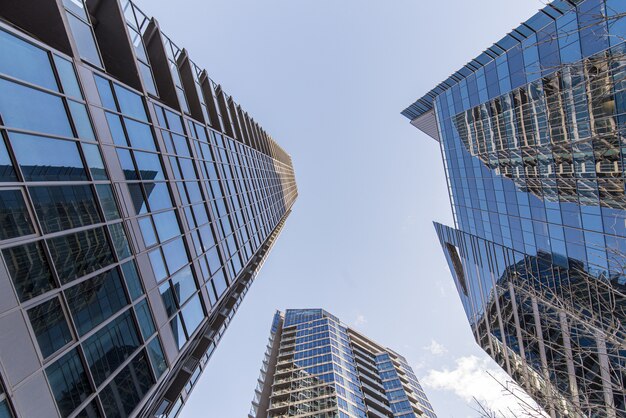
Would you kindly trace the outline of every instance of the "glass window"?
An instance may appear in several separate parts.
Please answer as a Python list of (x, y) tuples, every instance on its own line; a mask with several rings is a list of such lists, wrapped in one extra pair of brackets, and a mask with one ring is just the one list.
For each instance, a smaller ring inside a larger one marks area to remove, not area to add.
[(10, 182), (13, 181), (17, 181), (17, 176), (13, 166), (13, 164), (7, 150), (4, 140), (0, 136), (0, 181), (6, 181)]
[(47, 240), (54, 264), (56, 267), (60, 280), (64, 284), (68, 283), (75, 279), (100, 269), (114, 262), (114, 258), (103, 228), (97, 228)]
[(141, 177), (144, 180), (163, 180), (164, 176), (160, 160), (158, 154), (149, 153), (145, 152), (134, 151), (135, 160)]
[(65, 94), (71, 97), (82, 98), (82, 94), (77, 80), (73, 65), (71, 62), (57, 55), (53, 55), (53, 58), (56, 65), (57, 71), (61, 80), (62, 87)]
[(87, 17), (84, 6), (83, 1), (84, 0), (63, 0), (63, 3), (66, 9), (85, 19), (87, 19)]
[(118, 102), (120, 106), (120, 112), (124, 114), (146, 122), (148, 121), (142, 98), (135, 93), (115, 83), (113, 83)]
[(76, 142), (55, 139), (46, 137), (15, 133), (11, 133), (10, 137), (14, 152), (26, 181), (59, 181), (88, 180), (78, 149)]
[(0, 240), (8, 239), (26, 235), (34, 234), (35, 232), (24, 198), (22, 191), (18, 189), (4, 190), (0, 190)]
[(60, 303), (58, 297), (56, 297), (28, 310), (28, 314), (32, 328), (35, 334), (41, 353), (45, 359), (63, 347), (73, 339)]
[[(199, 230), (202, 240), (203, 247), (205, 251), (212, 247), (216, 244), (213, 234), (209, 225), (205, 225), (201, 227), (200, 226)], [(215, 269), (219, 268), (220, 263), (218, 258), (215, 265)], [(214, 250), (214, 254), (210, 255), (214, 258), (218, 250)]]
[(163, 182), (157, 183), (144, 183), (144, 187), (147, 195), (151, 211), (155, 211), (172, 207), (172, 203), (167, 184)]
[(183, 327), (182, 322), (179, 315), (176, 315), (170, 322), (170, 324), (173, 334), (175, 340), (179, 349), (179, 350), (183, 347), (187, 340)]
[(84, 409), (75, 416), (75, 418), (102, 418), (102, 416), (99, 411), (96, 400), (95, 400), (91, 402), (84, 408)]
[(87, 164), (94, 180), (107, 180), (108, 178), (100, 152), (98, 146), (93, 144), (89, 144), (81, 143)]
[(138, 184), (127, 184), (136, 214), (138, 215), (142, 214), (147, 213), (147, 206), (142, 190), (141, 186)]
[(58, 90), (57, 85), (50, 63), (49, 57), (47, 52), (25, 41), (0, 29), (0, 72), (15, 78), (53, 90)]
[(129, 309), (91, 337), (83, 344), (86, 360), (94, 379), (94, 383), (98, 386), (120, 366), (140, 345), (134, 322)]
[(197, 289), (197, 287), (190, 267), (188, 266), (172, 277), (172, 284), (175, 294), (178, 305), (183, 305), (194, 293)]
[(136, 171), (131, 155), (130, 151), (125, 149), (119, 149), (118, 147), (117, 151), (118, 157), (126, 179), (129, 180), (136, 180), (139, 178)]
[(98, 51), (92, 31), (90, 26), (70, 13), (67, 13), (67, 18), (81, 58), (99, 67), (102, 67), (102, 63)]
[(56, 402), (61, 415), (65, 417), (71, 414), (92, 392), (85, 370), (78, 353), (77, 349), (74, 349), (59, 360), (46, 369), (46, 374)]
[(147, 92), (153, 95), (158, 97), (158, 93), (156, 88), (150, 67), (142, 62), (138, 60), (139, 67)]
[(30, 187), (29, 189), (33, 202), (36, 211), (44, 233), (49, 233), (83, 226), (101, 222), (100, 218), (91, 187), (87, 185), (81, 186), (52, 186)]
[(188, 335), (191, 336), (195, 331), (203, 320), (204, 318), (204, 313), (197, 293), (181, 310), (182, 316), (185, 322), (185, 326), (187, 330)]
[(40, 243), (36, 242), (16, 247), (9, 248), (2, 251), (9, 273), (11, 277), (19, 299), (23, 302), (41, 294), (55, 287), (51, 271), (43, 249)]
[(117, 110), (117, 108), (113, 95), (110, 84), (110, 82), (106, 79), (94, 74), (94, 77), (102, 104), (103, 107), (109, 109), (113, 110)]
[(100, 397), (107, 418), (121, 418), (131, 416), (133, 411), (154, 384), (154, 380), (149, 367), (145, 354), (141, 352), (102, 390)]
[(176, 215), (174, 211), (167, 211), (169, 212), (164, 212), (153, 215), (154, 222), (160, 241), (163, 242), (181, 234), (178, 222)]
[(122, 265), (122, 269), (126, 282), (127, 287), (132, 300), (135, 300), (143, 294), (143, 290), (136, 267), (134, 261), (131, 260)]
[(145, 341), (152, 335), (156, 332), (148, 304), (146, 299), (144, 299), (136, 305), (135, 309), (141, 333)]
[(71, 287), (66, 291), (67, 301), (79, 335), (83, 335), (110, 317), (124, 307), (127, 303), (126, 297), (117, 268), (114, 269)]
[(167, 272), (160, 249), (158, 248), (149, 253), (149, 258), (157, 281), (161, 281), (167, 277)]
[(95, 141), (93, 130), (85, 105), (72, 100), (68, 100), (69, 109), (73, 119), (77, 134), (79, 138), (91, 140)]
[(141, 123), (124, 117), (124, 121), (126, 128), (132, 147), (136, 148), (149, 150), (156, 151), (156, 148), (152, 132), (148, 124)]
[(118, 115), (107, 112), (105, 112), (108, 124), (111, 134), (113, 140), (115, 144), (123, 146), (128, 146), (126, 138), (121, 122), (120, 116)]
[[(0, 80), (0, 115), (4, 124), (11, 127), (53, 134), (61, 136), (73, 137), (73, 135), (65, 109), (61, 98), (41, 91), (1, 79)], [(34, 119), (32, 115), (39, 115)]]
[(172, 289), (169, 282), (167, 282), (160, 286), (159, 290), (162, 298), (163, 303), (167, 313), (168, 317), (174, 314), (177, 310), (177, 306), (175, 302), (175, 297)]
[(96, 184), (96, 189), (104, 214), (106, 220), (109, 221), (119, 219), (119, 214), (116, 202), (110, 185), (106, 184)]
[(158, 338), (154, 338), (147, 346), (147, 350), (149, 355), (150, 361), (153, 367), (157, 380), (164, 373), (167, 368), (167, 364), (160, 342)]
[(166, 244), (162, 247), (165, 260), (166, 260), (167, 266), (170, 272), (174, 272), (178, 270), (184, 266), (189, 260), (182, 239), (179, 238)]
[(227, 287), (227, 284), (226, 279), (224, 275), (223, 270), (220, 270), (218, 275), (217, 273), (213, 279), (213, 283), (218, 298), (222, 296)]
[(109, 226), (114, 246), (117, 253), (119, 259), (122, 260), (132, 255), (127, 238), (126, 233), (121, 223), (117, 223)]
[(150, 247), (156, 245), (158, 242), (150, 216), (148, 216), (138, 220), (139, 225), (143, 236), (146, 247)]

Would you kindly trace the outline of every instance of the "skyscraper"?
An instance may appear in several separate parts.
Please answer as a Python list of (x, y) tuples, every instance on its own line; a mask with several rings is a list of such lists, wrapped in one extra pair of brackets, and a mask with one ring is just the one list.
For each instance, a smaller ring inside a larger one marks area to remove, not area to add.
[(5, 0), (0, 3), (0, 355), (0, 416), (5, 417), (175, 417), (181, 408), (284, 225), (298, 193), (290, 157), (187, 53), (160, 31), (157, 21), (148, 17), (129, 0)]
[(623, 268), (626, 260), (626, 200), (624, 184), (626, 109), (626, 3), (622, 0), (553, 1), (402, 112), (414, 125), (440, 143), (455, 223), (454, 228), (436, 223), (436, 229), (477, 343), (553, 417), (576, 416), (611, 417), (626, 416), (626, 281)]
[(354, 418), (393, 417), (399, 418), (436, 417), (428, 400), (406, 359), (397, 353), (378, 344), (362, 334), (341, 323), (339, 319), (322, 309), (287, 309), (285, 313), (277, 311), (272, 322), (270, 335), (249, 418), (296, 417), (337, 418)]

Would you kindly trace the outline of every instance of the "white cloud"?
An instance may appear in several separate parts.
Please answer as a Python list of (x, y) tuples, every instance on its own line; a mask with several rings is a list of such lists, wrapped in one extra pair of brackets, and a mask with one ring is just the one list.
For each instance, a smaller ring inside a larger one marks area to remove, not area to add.
[(361, 314), (358, 314), (354, 322), (354, 326), (362, 326), (366, 324), (367, 322), (367, 320), (365, 316)]
[(424, 347), (423, 348), (428, 351), (432, 354), (437, 356), (445, 354), (448, 350), (444, 346), (433, 339), (429, 345)]
[[(451, 370), (447, 368), (440, 370), (431, 369), (420, 381), (428, 388), (439, 390), (450, 391), (475, 408), (474, 398), (487, 407), (499, 412), (505, 417), (523, 416), (525, 412), (529, 411), (528, 407), (522, 406), (524, 402), (535, 407), (534, 402), (518, 387), (511, 383), (511, 379), (505, 372), (490, 365), (488, 359), (481, 359), (475, 356), (467, 356), (456, 359), (456, 368)], [(499, 382), (507, 384), (516, 396), (505, 390)]]

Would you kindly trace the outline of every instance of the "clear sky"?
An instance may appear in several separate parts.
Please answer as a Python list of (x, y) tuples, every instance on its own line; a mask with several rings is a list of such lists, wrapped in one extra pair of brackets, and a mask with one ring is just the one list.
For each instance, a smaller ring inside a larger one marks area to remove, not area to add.
[(368, 0), (135, 0), (142, 10), (158, 19), (162, 30), (218, 82), (292, 155), (300, 196), (272, 253), (251, 288), (182, 413), (183, 418), (244, 418), (249, 409), (275, 309), (322, 307), (374, 339), (407, 356), (440, 418), (477, 416), (470, 406), (472, 395), (501, 407), (511, 400), (503, 399), (498, 384), (484, 371), (498, 368), (474, 342), (431, 221), (452, 222), (443, 168), (438, 144), (411, 126), (399, 112), (542, 7), (541, 0)]

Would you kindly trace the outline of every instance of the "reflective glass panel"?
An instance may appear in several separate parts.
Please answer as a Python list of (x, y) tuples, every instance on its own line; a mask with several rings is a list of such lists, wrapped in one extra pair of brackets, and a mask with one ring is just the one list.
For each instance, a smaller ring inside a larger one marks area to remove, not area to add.
[(157, 281), (160, 281), (167, 277), (167, 271), (161, 254), (161, 250), (158, 248), (149, 253), (149, 258)]
[(118, 157), (126, 179), (129, 180), (136, 180), (139, 178), (136, 171), (131, 155), (130, 151), (126, 149), (122, 149), (118, 148), (117, 151)]
[(122, 265), (122, 269), (126, 282), (127, 287), (132, 300), (135, 300), (143, 294), (143, 290), (134, 261), (131, 260)]
[(0, 189), (0, 240), (8, 239), (35, 233), (31, 218), (25, 203), (23, 194), (20, 189), (6, 190)]
[(126, 128), (132, 147), (136, 148), (149, 150), (156, 151), (156, 148), (152, 132), (149, 125), (132, 120), (133, 119), (124, 118), (124, 121)]
[(67, 229), (74, 228), (101, 222), (101, 220), (91, 187), (87, 185), (81, 186), (68, 186), (30, 187), (29, 189), (33, 203), (41, 224), (44, 233), (56, 232)]
[(124, 114), (146, 122), (148, 121), (145, 110), (142, 98), (137, 94), (115, 83), (113, 83), (114, 88), (120, 108), (120, 112)]
[(108, 179), (104, 165), (98, 146), (94, 144), (81, 143), (87, 164), (94, 180), (106, 180)]
[(125, 146), (129, 146), (126, 140), (126, 136), (123, 129), (120, 116), (118, 115), (107, 112), (105, 112), (108, 124), (111, 134), (114, 143), (118, 145)]
[(152, 222), (150, 216), (148, 216), (138, 220), (138, 221), (146, 247), (150, 247), (155, 245), (158, 243)]
[(16, 247), (9, 248), (2, 251), (8, 270), (13, 282), (18, 298), (23, 302), (41, 294), (55, 287), (55, 285), (50, 268), (42, 247), (40, 243), (36, 242)]
[(72, 100), (68, 100), (68, 104), (77, 133), (77, 137), (84, 139), (95, 141), (95, 138), (92, 126), (85, 105)]
[(188, 266), (172, 277), (171, 281), (176, 297), (176, 299), (179, 305), (183, 305), (194, 293), (197, 289), (195, 281), (190, 267)]
[(137, 215), (143, 214), (147, 212), (147, 206), (142, 190), (141, 186), (138, 184), (127, 184), (130, 193), (134, 208)]
[(146, 299), (144, 299), (136, 305), (135, 309), (141, 333), (145, 341), (156, 332), (148, 304)]
[(78, 83), (74, 69), (73, 64), (69, 61), (56, 55), (53, 55), (53, 58), (56, 65), (57, 71), (61, 80), (62, 87), (65, 94), (71, 97), (82, 98), (82, 94)]
[(87, 376), (79, 355), (75, 348), (45, 370), (56, 402), (61, 415), (65, 417), (71, 414), (92, 392)]
[(11, 143), (17, 160), (26, 181), (59, 181), (88, 180), (79, 152), (76, 142), (24, 134), (10, 133)]
[(54, 298), (28, 310), (28, 315), (41, 352), (45, 359), (63, 347), (73, 339), (60, 303), (58, 297)]
[(75, 416), (75, 418), (102, 418), (102, 416), (99, 411), (96, 400), (95, 400), (91, 402), (86, 406), (86, 407)]
[(131, 256), (131, 252), (125, 230), (120, 222), (109, 226), (114, 246), (116, 250), (119, 259), (121, 260)]
[(163, 302), (164, 306), (165, 306), (168, 317), (174, 314), (177, 310), (177, 306), (175, 302), (175, 297), (172, 289), (169, 282), (166, 282), (159, 288)]
[(197, 294), (182, 308), (181, 312), (184, 320), (188, 335), (192, 335), (198, 327), (204, 318), (204, 313), (202, 309), (201, 303)]
[(164, 176), (160, 160), (158, 154), (144, 152), (134, 151), (135, 160), (141, 177), (144, 180), (163, 180)]
[(107, 184), (96, 184), (96, 189), (105, 217), (107, 221), (119, 219), (119, 214), (116, 203), (115, 199), (112, 192), (111, 186)]
[(175, 340), (179, 349), (183, 347), (187, 340), (182, 323), (179, 315), (176, 315), (170, 322), (170, 324), (173, 334)]
[(67, 18), (69, 22), (71, 30), (79, 52), (80, 56), (87, 61), (99, 67), (102, 67), (102, 65), (93, 34), (90, 26), (70, 13), (67, 13)]
[(167, 185), (164, 183), (144, 183), (144, 187), (147, 195), (151, 211), (155, 211), (172, 207), (172, 203)]
[(158, 378), (164, 373), (167, 368), (167, 364), (160, 342), (158, 338), (154, 338), (147, 346), (147, 350), (149, 355), (150, 361), (157, 377)]
[(164, 212), (153, 215), (154, 222), (159, 238), (161, 242), (166, 241), (172, 238), (181, 234), (178, 222), (176, 215), (174, 211), (167, 211), (169, 212)]
[(0, 137), (0, 181), (17, 181), (17, 176), (11, 160), (6, 147), (4, 140)]
[(184, 266), (189, 260), (182, 239), (179, 238), (166, 244), (162, 247), (167, 266), (170, 272), (174, 272), (178, 270)]
[(99, 76), (94, 74), (94, 77), (103, 107), (113, 110), (117, 110), (110, 83), (109, 81)]
[(52, 70), (47, 52), (25, 41), (0, 29), (0, 72), (15, 78), (53, 90), (58, 90), (57, 84)]

